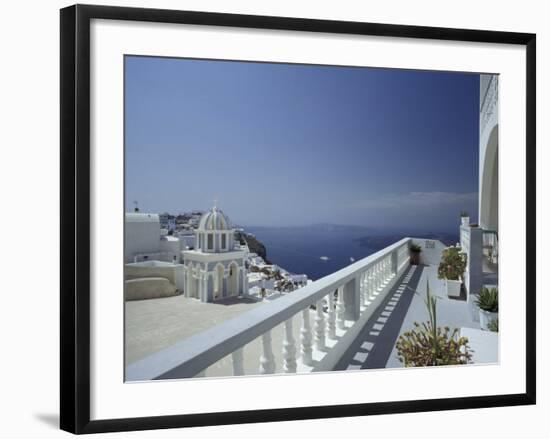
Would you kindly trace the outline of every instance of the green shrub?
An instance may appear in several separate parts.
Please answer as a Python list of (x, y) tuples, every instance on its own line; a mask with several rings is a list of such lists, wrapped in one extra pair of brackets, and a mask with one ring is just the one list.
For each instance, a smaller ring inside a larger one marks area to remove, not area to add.
[(414, 322), (414, 329), (404, 332), (399, 338), (396, 344), (399, 362), (404, 363), (405, 367), (450, 365), (467, 364), (471, 359), (471, 351), (468, 345), (468, 339), (465, 337), (458, 337), (458, 329), (451, 330), (447, 327), (442, 328), (437, 326), (437, 297), (431, 295), (429, 285), (427, 282), (427, 295), (425, 302), (429, 316), (429, 322), (425, 322), (421, 324)]
[(463, 276), (466, 266), (466, 254), (460, 252), (460, 247), (448, 247), (443, 252), (441, 261), (438, 270), (438, 276), (440, 279), (459, 280)]
[(490, 320), (487, 326), (488, 329), (493, 332), (498, 332), (499, 328), (499, 324), (498, 317), (495, 319)]
[(420, 245), (412, 243), (410, 246), (410, 251), (414, 253), (418, 253), (422, 252), (422, 247)]
[(481, 309), (485, 311), (492, 312), (498, 312), (498, 288), (491, 288), (483, 287), (480, 291), (479, 295), (475, 302), (477, 306)]

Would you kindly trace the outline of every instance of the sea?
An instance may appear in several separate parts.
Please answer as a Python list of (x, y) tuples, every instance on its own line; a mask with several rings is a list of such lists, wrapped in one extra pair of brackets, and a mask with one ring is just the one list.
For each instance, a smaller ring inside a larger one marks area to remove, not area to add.
[(344, 226), (323, 224), (304, 227), (246, 227), (245, 231), (254, 235), (266, 248), (266, 258), (272, 263), (277, 265), (294, 274), (307, 274), (308, 278), (316, 280), (341, 269), (363, 258), (372, 254), (405, 236), (421, 236), (432, 239), (439, 239), (448, 245), (455, 243), (458, 238), (454, 233), (440, 233), (436, 234), (424, 232), (409, 231), (381, 230), (358, 226)]
[(319, 228), (264, 227), (258, 228), (250, 227), (245, 230), (255, 235), (257, 239), (266, 246), (266, 259), (292, 273), (299, 274), (307, 274), (308, 278), (316, 280), (343, 268), (352, 263), (377, 251), (378, 249), (368, 247), (356, 240), (365, 236), (365, 231), (340, 229), (334, 230)]

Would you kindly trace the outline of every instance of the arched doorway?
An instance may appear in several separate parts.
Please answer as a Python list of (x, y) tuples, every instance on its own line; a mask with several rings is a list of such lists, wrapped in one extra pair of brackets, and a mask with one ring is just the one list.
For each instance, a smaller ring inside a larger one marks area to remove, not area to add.
[(236, 262), (232, 262), (229, 267), (229, 272), (228, 287), (230, 296), (235, 296), (239, 294), (239, 275), (240, 271), (238, 266)]
[(481, 177), (480, 198), (480, 225), (483, 229), (498, 232), (498, 124), (492, 130), (488, 138), (487, 145), (485, 152)]
[(223, 297), (223, 284), (224, 270), (224, 266), (221, 264), (217, 264), (215, 271), (214, 287), (213, 296), (214, 300), (217, 300)]

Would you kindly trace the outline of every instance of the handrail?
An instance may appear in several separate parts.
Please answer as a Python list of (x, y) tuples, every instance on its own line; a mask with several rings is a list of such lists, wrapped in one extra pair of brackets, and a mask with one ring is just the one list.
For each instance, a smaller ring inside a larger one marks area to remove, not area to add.
[(158, 352), (127, 366), (125, 380), (136, 381), (183, 378), (195, 376), (206, 368), (267, 332), (320, 300), (325, 296), (356, 277), (369, 267), (410, 241), (413, 238), (405, 238), (338, 271), (326, 276), (274, 301), (248, 311), (200, 333), (194, 335)]

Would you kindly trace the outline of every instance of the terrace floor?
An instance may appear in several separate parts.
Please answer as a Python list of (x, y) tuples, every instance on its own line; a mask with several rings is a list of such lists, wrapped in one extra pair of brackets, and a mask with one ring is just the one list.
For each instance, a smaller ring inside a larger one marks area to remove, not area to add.
[(263, 303), (252, 298), (226, 298), (213, 303), (203, 303), (198, 300), (179, 295), (171, 297), (133, 301), (126, 301), (125, 306), (125, 361), (127, 365), (172, 345), (179, 341), (216, 325), (262, 304)]

